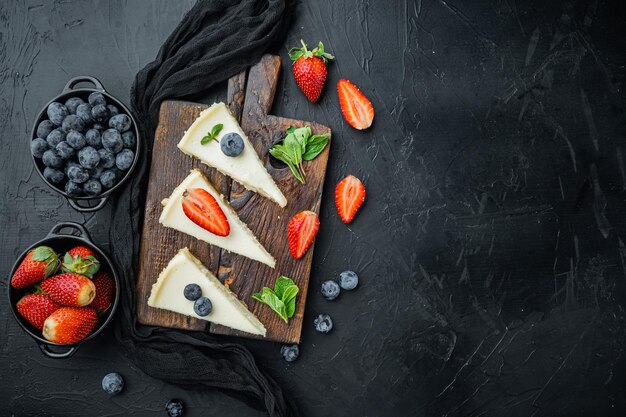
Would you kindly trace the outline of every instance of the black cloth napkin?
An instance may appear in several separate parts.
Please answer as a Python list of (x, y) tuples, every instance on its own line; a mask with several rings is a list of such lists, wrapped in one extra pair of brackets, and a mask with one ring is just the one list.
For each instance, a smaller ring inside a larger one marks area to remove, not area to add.
[(201, 96), (217, 83), (226, 79), (258, 61), (264, 52), (282, 38), (286, 28), (288, 14), (286, 0), (199, 0), (187, 14), (162, 46), (156, 58), (137, 74), (131, 93), (131, 102), (147, 152), (140, 156), (140, 162), (131, 181), (120, 195), (115, 205), (109, 236), (114, 248), (113, 256), (121, 274), (121, 303), (116, 323), (115, 335), (130, 360), (148, 375), (175, 384), (194, 389), (216, 388), (243, 399), (259, 408), (265, 408), (271, 417), (288, 417), (297, 415), (294, 406), (288, 401), (275, 381), (259, 369), (251, 353), (239, 344), (229, 343), (202, 332), (188, 333), (170, 329), (138, 326), (135, 319), (135, 270), (138, 257), (140, 230), (145, 200), (149, 156), (157, 123), (160, 103), (166, 99), (181, 99)]

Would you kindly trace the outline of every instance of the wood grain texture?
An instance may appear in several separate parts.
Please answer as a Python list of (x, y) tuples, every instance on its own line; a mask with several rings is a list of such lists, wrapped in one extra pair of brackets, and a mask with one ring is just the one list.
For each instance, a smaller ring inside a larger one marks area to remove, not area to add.
[[(303, 210), (319, 210), (330, 145), (313, 161), (305, 162), (306, 184), (302, 185), (293, 176), (287, 167), (275, 162), (273, 166), (268, 153), (270, 147), (281, 140), (287, 127), (310, 125), (315, 134), (330, 132), (328, 127), (314, 123), (267, 115), (273, 101), (281, 66), (280, 57), (267, 55), (249, 70), (248, 77), (244, 71), (229, 80), (227, 98), (230, 109), (241, 124), (264, 164), (289, 201), (284, 209), (269, 200), (247, 190), (242, 186), (179, 151), (176, 145), (186, 130), (206, 106), (178, 101), (163, 102), (153, 150), (137, 281), (137, 314), (139, 323), (192, 330), (205, 330), (206, 322), (146, 306), (152, 285), (160, 272), (179, 249), (186, 246), (243, 300), (268, 329), (267, 339), (288, 343), (299, 343), (313, 252), (313, 246), (301, 260), (295, 260), (290, 256), (286, 234), (288, 221), (293, 215)], [(199, 167), (224, 195), (228, 196), (232, 206), (264, 246), (278, 260), (275, 269), (238, 255), (208, 245), (180, 232), (162, 226), (157, 222), (161, 211), (161, 202), (184, 179), (192, 167)], [(293, 278), (300, 288), (295, 316), (286, 325), (269, 307), (251, 299), (251, 294), (267, 286), (272, 287), (275, 280), (281, 274)], [(254, 337), (223, 326), (210, 324), (209, 329), (212, 333)], [(168, 242), (153, 249), (151, 242)]]

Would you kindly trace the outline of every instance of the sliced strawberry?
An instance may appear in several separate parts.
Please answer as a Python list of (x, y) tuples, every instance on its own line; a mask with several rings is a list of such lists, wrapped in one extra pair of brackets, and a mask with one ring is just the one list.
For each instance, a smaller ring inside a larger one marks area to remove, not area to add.
[(366, 191), (364, 186), (360, 180), (353, 175), (349, 175), (337, 184), (335, 192), (335, 201), (338, 213), (343, 222), (347, 224), (351, 222), (364, 201), (366, 196)]
[(288, 225), (288, 239), (290, 252), (294, 258), (298, 259), (302, 258), (313, 242), (319, 229), (320, 223), (317, 214), (311, 211), (302, 211), (291, 218), (291, 219)]
[(182, 207), (185, 214), (191, 221), (204, 229), (219, 236), (227, 236), (230, 232), (230, 226), (226, 217), (215, 198), (207, 191), (201, 188), (188, 189), (183, 193)]
[(104, 313), (112, 305), (115, 289), (115, 282), (111, 275), (103, 271), (100, 271), (94, 276), (93, 281), (96, 289), (96, 293), (95, 297), (89, 306), (93, 308), (100, 314)]
[(51, 342), (63, 344), (71, 344), (79, 342), (89, 335), (96, 326), (98, 321), (97, 315), (95, 309), (91, 308), (61, 307), (49, 316), (44, 323), (42, 332), (44, 337)]
[(96, 288), (92, 280), (82, 275), (74, 273), (66, 273), (53, 276), (40, 283), (41, 288), (51, 299), (60, 304), (65, 306), (82, 307), (91, 303), (96, 294)]
[(337, 85), (340, 105), (344, 118), (350, 125), (356, 129), (362, 130), (370, 127), (373, 121), (374, 115), (374, 110), (372, 104), (369, 100), (356, 86), (346, 79), (340, 79)]
[(16, 307), (20, 315), (36, 328), (42, 330), (45, 320), (55, 311), (61, 307), (60, 305), (51, 299), (48, 295), (42, 294), (30, 294), (23, 297), (17, 302)]

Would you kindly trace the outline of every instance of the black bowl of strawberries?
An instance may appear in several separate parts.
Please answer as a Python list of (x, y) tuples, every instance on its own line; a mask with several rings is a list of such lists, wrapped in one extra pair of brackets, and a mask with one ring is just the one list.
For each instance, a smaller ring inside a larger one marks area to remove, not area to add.
[[(8, 296), (12, 312), (23, 330), (36, 340), (45, 355), (52, 358), (67, 358), (73, 355), (81, 344), (95, 337), (111, 321), (119, 300), (119, 281), (116, 271), (107, 255), (94, 244), (83, 226), (72, 222), (63, 222), (54, 226), (48, 235), (25, 250), (16, 261), (11, 272)], [(69, 229), (70, 233), (63, 232)]]

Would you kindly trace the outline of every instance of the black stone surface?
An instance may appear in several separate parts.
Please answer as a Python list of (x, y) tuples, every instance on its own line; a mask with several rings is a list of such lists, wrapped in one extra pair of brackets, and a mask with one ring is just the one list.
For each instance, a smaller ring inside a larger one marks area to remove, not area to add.
[[(299, 360), (289, 365), (281, 360), (279, 344), (242, 340), (301, 406), (302, 416), (524, 416), (625, 415), (626, 407), (624, 300), (626, 296), (626, 118), (624, 113), (626, 70), (626, 14), (618, 1), (461, 1), (457, 0), (389, 1), (304, 1), (280, 53), (288, 70), (287, 49), (303, 38), (312, 45), (320, 39), (337, 58), (329, 67), (329, 79), (318, 105), (307, 103), (288, 71), (282, 75), (273, 112), (284, 116), (315, 120), (333, 127), (333, 141)], [(134, 74), (154, 57), (161, 43), (191, 5), (192, 1), (24, 1), (1, 2), (0, 20), (0, 275), (6, 278), (16, 255), (62, 219), (83, 222), (106, 251), (126, 250), (107, 240), (112, 202), (95, 215), (75, 213), (61, 196), (48, 189), (34, 171), (26, 144), (34, 115), (73, 76), (87, 74), (99, 77), (109, 92), (126, 102)], [(6, 304), (0, 302), (0, 416), (59, 416), (164, 415), (164, 403), (171, 398), (183, 398), (188, 416), (259, 416), (264, 414), (218, 392), (186, 391), (146, 377), (120, 354), (109, 329), (67, 361), (46, 359), (16, 324)], [(341, 76), (354, 81), (371, 100), (377, 112), (373, 128), (360, 133), (347, 126), (339, 112), (335, 86)], [(336, 215), (332, 195), (336, 182), (351, 172), (367, 184), (368, 199), (352, 225), (344, 226)], [(329, 303), (319, 293), (319, 283), (349, 268), (359, 272), (360, 286)], [(114, 370), (125, 375), (124, 394), (110, 398), (100, 389), (101, 377)], [(316, 334), (311, 321), (322, 311), (333, 316), (335, 328), (329, 335)], [(225, 99), (225, 87), (205, 100)], [(4, 301), (8, 281), (0, 281), (0, 294)]]

